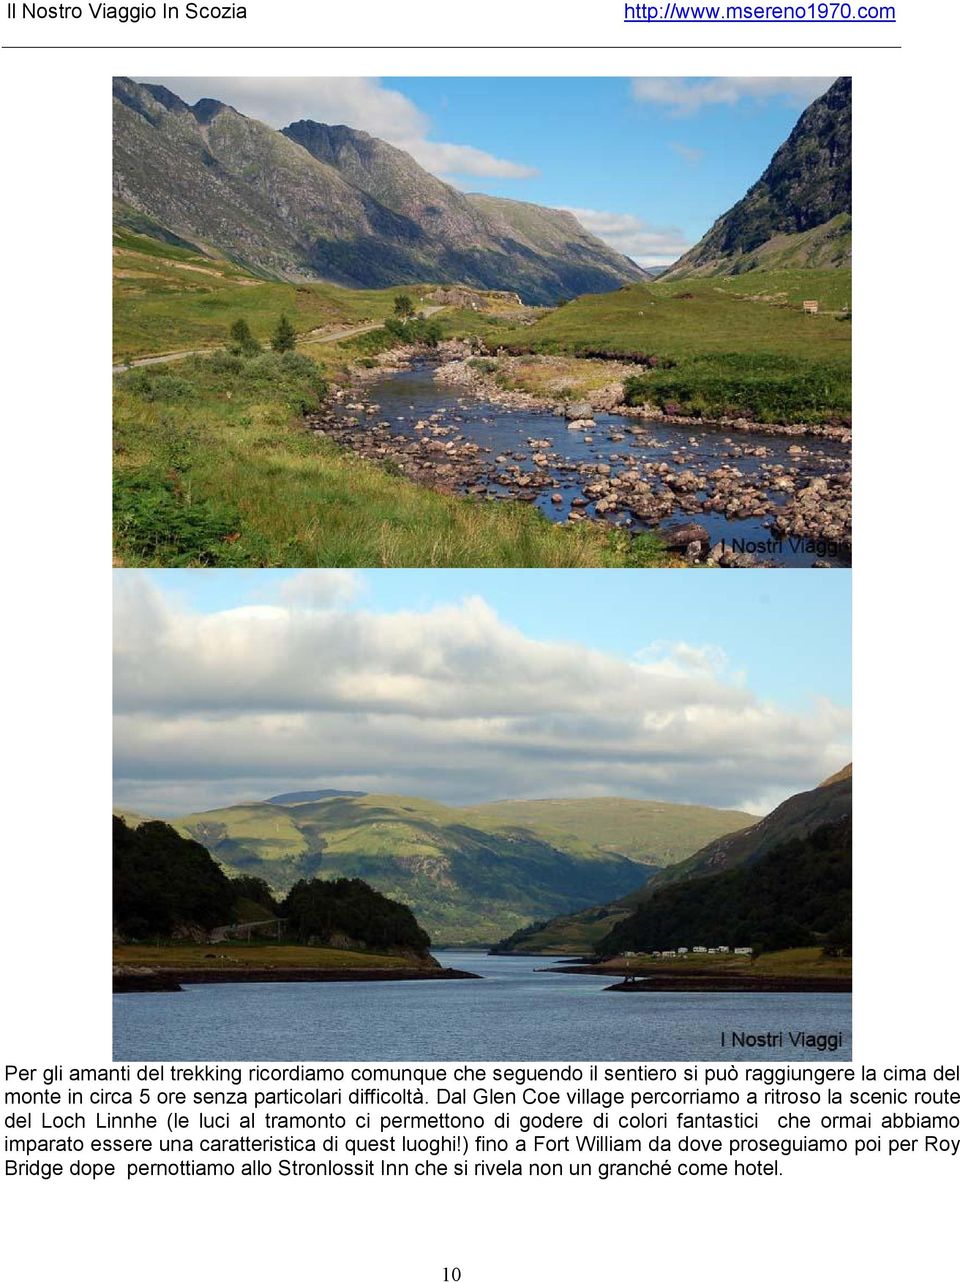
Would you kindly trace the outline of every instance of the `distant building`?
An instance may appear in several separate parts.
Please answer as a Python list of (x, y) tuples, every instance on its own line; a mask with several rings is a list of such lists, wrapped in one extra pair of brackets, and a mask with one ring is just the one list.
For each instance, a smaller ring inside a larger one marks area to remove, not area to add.
[(633, 958), (637, 956), (637, 953), (634, 951), (627, 951), (622, 954), (624, 958)]
[(803, 300), (803, 304), (802, 304), (804, 313), (811, 314), (818, 314), (818, 300)]
[(733, 950), (736, 955), (752, 955), (752, 948), (748, 947), (737, 947)]
[(676, 950), (663, 950), (659, 955), (662, 957), (675, 957), (678, 955)]
[(683, 955), (688, 953), (689, 949), (685, 947), (681, 947), (676, 950), (678, 955)]
[(707, 948), (703, 946), (693, 946), (692, 952), (696, 954), (703, 954), (708, 952)]

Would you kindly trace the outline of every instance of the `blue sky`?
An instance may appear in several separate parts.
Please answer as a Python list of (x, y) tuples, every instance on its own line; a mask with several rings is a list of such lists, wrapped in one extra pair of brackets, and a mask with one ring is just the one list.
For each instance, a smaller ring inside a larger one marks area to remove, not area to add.
[[(393, 570), (339, 571), (344, 587), (337, 602), (341, 609), (387, 614), (399, 611), (424, 612), (480, 596), (501, 618), (532, 640), (580, 644), (627, 660), (660, 644), (721, 649), (733, 671), (742, 672), (757, 695), (796, 709), (819, 695), (849, 707), (851, 696), (851, 605), (849, 572), (813, 570), (679, 573), (675, 571), (467, 570)], [(146, 573), (192, 611), (204, 613), (284, 600), (291, 584), (304, 582), (312, 573), (325, 582), (328, 572), (290, 570), (216, 571), (165, 570)]]
[(218, 98), (276, 127), (304, 117), (363, 129), (409, 151), (426, 168), (463, 189), (573, 209), (589, 229), (640, 262), (653, 265), (670, 262), (702, 236), (714, 220), (742, 196), (789, 133), (804, 107), (828, 86), (832, 77), (672, 78), (301, 78), (143, 77), (160, 81), (191, 102), (202, 96)]

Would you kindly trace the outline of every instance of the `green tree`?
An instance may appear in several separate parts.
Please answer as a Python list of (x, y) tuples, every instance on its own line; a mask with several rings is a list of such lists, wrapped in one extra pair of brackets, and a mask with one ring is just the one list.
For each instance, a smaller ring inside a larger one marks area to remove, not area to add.
[(231, 352), (238, 355), (254, 355), (260, 353), (262, 349), (258, 340), (254, 337), (246, 320), (241, 317), (231, 325), (230, 332), (231, 343), (230, 348)]
[(412, 300), (408, 294), (398, 294), (394, 300), (394, 311), (396, 316), (402, 319), (406, 319), (412, 317), (415, 313), (415, 308)]
[(274, 351), (280, 353), (294, 350), (296, 343), (296, 333), (291, 323), (284, 313), (279, 320), (271, 341), (271, 345)]

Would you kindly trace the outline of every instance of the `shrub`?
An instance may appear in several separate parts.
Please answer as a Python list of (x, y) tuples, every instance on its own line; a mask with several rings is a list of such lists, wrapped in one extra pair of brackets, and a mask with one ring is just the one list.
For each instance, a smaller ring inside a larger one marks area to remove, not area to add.
[(670, 368), (653, 369), (645, 375), (629, 377), (624, 381), (624, 402), (629, 405), (651, 404), (667, 412), (703, 417), (743, 416), (759, 422), (784, 423), (827, 421), (850, 414), (849, 373), (841, 363), (821, 362), (815, 365), (787, 356), (725, 353), (697, 358)]
[(234, 322), (230, 329), (230, 336), (231, 340), (230, 349), (234, 353), (242, 355), (251, 355), (259, 353), (262, 349), (261, 344), (253, 335), (246, 320), (241, 318)]
[(239, 516), (232, 506), (209, 499), (192, 498), (178, 481), (141, 471), (117, 474), (114, 484), (114, 520), (118, 535), (130, 552), (143, 559), (163, 558), (164, 563), (175, 566), (198, 562), (207, 565), (221, 564), (225, 550), (224, 539), (238, 530)]
[(125, 387), (144, 400), (151, 402), (163, 401), (168, 402), (183, 401), (195, 397), (196, 391), (194, 384), (162, 366), (134, 368), (123, 376)]
[(296, 344), (296, 331), (286, 315), (282, 314), (279, 319), (271, 341), (271, 346), (276, 353), (292, 352)]

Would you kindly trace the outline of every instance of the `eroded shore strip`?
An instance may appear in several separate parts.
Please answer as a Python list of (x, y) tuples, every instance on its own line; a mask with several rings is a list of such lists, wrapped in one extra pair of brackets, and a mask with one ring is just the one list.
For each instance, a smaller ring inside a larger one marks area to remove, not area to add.
[(661, 992), (693, 992), (848, 993), (852, 991), (852, 981), (849, 977), (827, 976), (780, 976), (720, 974), (712, 972), (691, 970), (683, 974), (673, 973), (658, 974), (649, 971), (645, 974), (632, 971), (628, 974), (620, 973), (601, 966), (581, 964), (542, 968), (537, 968), (549, 973), (588, 974), (620, 980), (602, 990), (608, 992), (638, 993)]
[(113, 993), (177, 992), (187, 984), (322, 982), (369, 982), (415, 980), (481, 979), (478, 975), (453, 968), (371, 968), (367, 969), (306, 967), (298, 968), (245, 968), (176, 968), (129, 973), (116, 973), (113, 977)]

